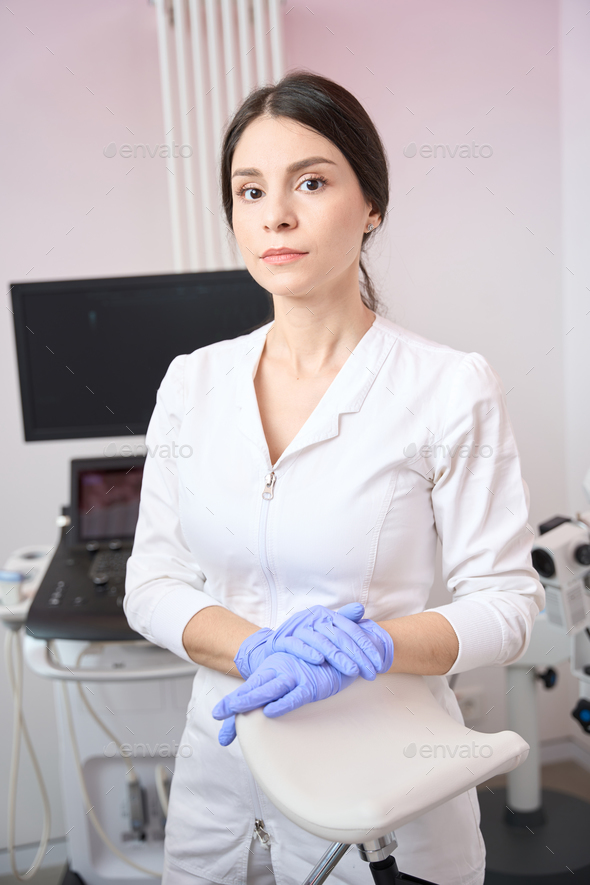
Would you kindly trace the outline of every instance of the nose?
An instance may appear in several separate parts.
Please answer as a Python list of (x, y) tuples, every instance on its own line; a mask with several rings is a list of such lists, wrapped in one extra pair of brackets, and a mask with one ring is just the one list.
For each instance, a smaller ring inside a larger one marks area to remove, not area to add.
[(282, 193), (275, 193), (274, 196), (266, 195), (265, 200), (263, 218), (263, 223), (266, 230), (271, 231), (289, 229), (296, 226), (297, 221), (293, 204), (288, 194)]

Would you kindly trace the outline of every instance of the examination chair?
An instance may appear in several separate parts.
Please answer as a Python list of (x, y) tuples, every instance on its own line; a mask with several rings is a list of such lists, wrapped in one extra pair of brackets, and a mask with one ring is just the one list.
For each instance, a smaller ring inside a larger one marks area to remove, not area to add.
[[(265, 716), (261, 708), (236, 717), (236, 728), (242, 752), (260, 788), (287, 818), (308, 832), (333, 842), (302, 885), (322, 885), (352, 844), (357, 846), (363, 860), (368, 861), (376, 885), (402, 881), (438, 885), (399, 871), (392, 853), (398, 847), (394, 830), (495, 775), (511, 771), (526, 759), (530, 746), (512, 730), (491, 734), (477, 732), (459, 723), (441, 708), (422, 676), (406, 674), (384, 674), (372, 682), (360, 679), (331, 698), (307, 705), (274, 720)], [(486, 747), (486, 755), (461, 756), (452, 750), (475, 742)]]

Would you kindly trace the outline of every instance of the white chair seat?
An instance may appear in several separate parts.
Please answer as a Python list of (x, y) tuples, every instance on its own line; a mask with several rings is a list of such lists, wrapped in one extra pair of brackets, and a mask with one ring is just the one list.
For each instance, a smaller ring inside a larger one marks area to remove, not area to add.
[(442, 709), (421, 676), (406, 674), (385, 674), (370, 682), (359, 678), (345, 690), (325, 700), (309, 704), (274, 720), (265, 716), (261, 708), (236, 717), (237, 732), (244, 757), (262, 791), (292, 821), (309, 832), (327, 840), (353, 844), (380, 837), (493, 776), (516, 768), (528, 756), (529, 746), (516, 732), (480, 733), (460, 724)]

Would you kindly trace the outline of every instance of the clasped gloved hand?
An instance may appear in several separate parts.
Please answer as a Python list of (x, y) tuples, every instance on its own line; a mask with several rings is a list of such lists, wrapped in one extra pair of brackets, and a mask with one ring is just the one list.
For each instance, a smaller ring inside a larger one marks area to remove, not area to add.
[(293, 615), (276, 629), (262, 628), (242, 642), (234, 661), (241, 675), (247, 679), (265, 658), (278, 651), (288, 652), (309, 663), (318, 664), (328, 661), (343, 675), (361, 675), (367, 679), (374, 679), (382, 662), (382, 646), (372, 633), (355, 623), (363, 618), (364, 606), (359, 603), (350, 603), (335, 612), (321, 605), (315, 605)]
[[(264, 706), (265, 715), (277, 716), (310, 702), (328, 697), (350, 684), (360, 675), (370, 680), (390, 669), (394, 655), (393, 641), (388, 633), (371, 619), (361, 619), (365, 609), (361, 604), (352, 603), (335, 612), (318, 605), (291, 618), (276, 631), (260, 630), (244, 641), (234, 660), (246, 682), (219, 702), (213, 710), (213, 717), (226, 720), (219, 733), (219, 742), (225, 746), (235, 739), (235, 714)], [(277, 643), (281, 652), (272, 647)], [(265, 666), (269, 660), (273, 666)]]
[(226, 719), (220, 730), (218, 740), (225, 747), (236, 737), (235, 714), (247, 712), (263, 705), (265, 715), (274, 718), (308, 703), (329, 697), (354, 682), (358, 675), (345, 676), (329, 663), (311, 664), (287, 652), (276, 652), (265, 659), (243, 685), (227, 695), (214, 707), (212, 714), (215, 719)]

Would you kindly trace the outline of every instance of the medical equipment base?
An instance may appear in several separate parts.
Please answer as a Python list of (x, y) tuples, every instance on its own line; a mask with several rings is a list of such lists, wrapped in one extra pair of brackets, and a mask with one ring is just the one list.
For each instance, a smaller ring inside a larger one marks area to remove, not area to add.
[[(162, 771), (167, 779), (173, 774), (175, 754), (192, 751), (179, 746), (196, 667), (145, 641), (92, 643), (68, 640), (43, 641), (25, 635), (23, 655), (35, 674), (54, 680), (64, 815), (66, 827), (69, 871), (66, 882), (77, 885), (139, 885), (151, 885), (160, 878), (164, 859), (163, 845), (165, 812), (162, 806)], [(112, 732), (112, 741), (98, 720)]]
[[(506, 667), (507, 719), (509, 727), (522, 735), (531, 748), (525, 762), (507, 775), (507, 788), (480, 791), (481, 827), (487, 850), (485, 885), (560, 885), (571, 880), (572, 873), (585, 882), (590, 882), (590, 804), (578, 798), (556, 791), (542, 790), (537, 707), (538, 668), (555, 666), (571, 657), (573, 670), (576, 660), (581, 669), (584, 662), (590, 663), (590, 639), (583, 630), (573, 637), (550, 621), (545, 612), (538, 614), (527, 652), (514, 664)], [(580, 692), (588, 691), (589, 685), (580, 682)], [(584, 648), (588, 656), (582, 661)]]

